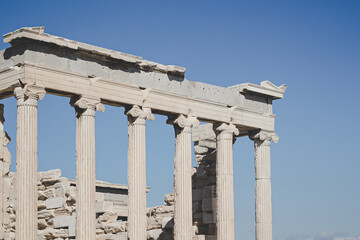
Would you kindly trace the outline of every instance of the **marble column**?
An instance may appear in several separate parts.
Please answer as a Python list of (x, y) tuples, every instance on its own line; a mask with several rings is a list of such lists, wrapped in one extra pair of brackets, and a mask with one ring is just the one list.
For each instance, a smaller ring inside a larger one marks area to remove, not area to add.
[(4, 158), (3, 143), (5, 138), (4, 133), (4, 125), (3, 125), (5, 121), (4, 114), (4, 105), (0, 103), (0, 239), (4, 239), (4, 235), (3, 220), (5, 214), (4, 201), (5, 196), (4, 187), (4, 162)]
[(174, 181), (175, 207), (174, 220), (174, 240), (187, 240), (192, 239), (192, 163), (192, 154), (191, 127), (200, 125), (196, 117), (180, 115), (178, 116), (170, 116), (166, 123), (173, 124), (175, 130), (176, 142), (174, 165), (175, 172), (174, 173)]
[(4, 130), (4, 124), (5, 120), (4, 115), (4, 105), (0, 103), (0, 239), (4, 239), (4, 220), (6, 219), (5, 215), (9, 215), (6, 212), (6, 208), (8, 203), (8, 199), (10, 194), (9, 189), (8, 187), (5, 187), (6, 183), (5, 182), (5, 178), (7, 178), (10, 171), (11, 157), (10, 153), (6, 146), (11, 140), (10, 138)]
[(100, 102), (99, 98), (84, 96), (79, 97), (73, 97), (69, 103), (75, 108), (76, 116), (76, 185), (77, 189), (76, 196), (76, 239), (81, 240), (96, 240), (96, 209), (95, 195), (96, 191), (95, 162), (95, 111), (97, 110), (103, 112), (105, 107)]
[(234, 140), (233, 135), (239, 135), (239, 130), (232, 124), (220, 123), (222, 124), (214, 124), (214, 128), (217, 140), (216, 159), (216, 193), (217, 197), (216, 212), (217, 240), (235, 240), (234, 221), (234, 198), (233, 175), (233, 144)]
[(128, 118), (128, 178), (128, 240), (147, 240), (147, 227), (146, 204), (146, 128), (145, 130), (146, 123), (146, 119), (150, 120), (154, 120), (154, 117), (151, 112), (151, 109), (147, 108), (141, 108), (135, 104), (130, 110), (126, 111)]
[(270, 149), (270, 142), (271, 140), (276, 143), (278, 140), (278, 136), (273, 132), (266, 131), (260, 130), (262, 131), (256, 131), (249, 134), (250, 139), (254, 140), (255, 154), (255, 209), (256, 231), (256, 240), (272, 240), (272, 213), (271, 190), (271, 172)]
[(14, 91), (15, 98), (17, 99), (17, 148), (16, 171), (16, 240), (37, 240), (38, 221), (37, 210), (38, 191), (37, 186), (37, 171), (38, 163), (37, 154), (38, 146), (37, 123), (38, 115), (37, 111), (38, 105), (38, 99), (42, 100), (45, 94), (45, 89), (34, 85), (26, 85), (23, 87), (17, 87)]

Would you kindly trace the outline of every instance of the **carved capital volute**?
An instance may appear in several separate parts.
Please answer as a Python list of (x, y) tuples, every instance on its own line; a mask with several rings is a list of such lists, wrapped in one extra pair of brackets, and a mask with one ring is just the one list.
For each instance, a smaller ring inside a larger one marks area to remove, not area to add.
[(168, 117), (167, 124), (171, 124), (174, 125), (175, 129), (180, 131), (181, 132), (191, 132), (191, 128), (194, 127), (198, 127), (200, 123), (198, 119), (196, 117), (192, 116), (185, 116), (182, 114), (178, 115), (172, 115)]
[(218, 139), (233, 139), (233, 135), (239, 135), (239, 130), (234, 124), (220, 123), (214, 123), (213, 126), (213, 128), (216, 134)]
[(16, 99), (19, 100), (24, 100), (24, 101), (28, 99), (38, 100), (38, 99), (42, 100), (44, 97), (46, 93), (45, 88), (41, 86), (37, 85), (30, 85), (28, 84), (23, 87), (16, 87), (14, 90), (14, 94)]
[(128, 117), (129, 123), (134, 124), (145, 124), (145, 120), (147, 119), (150, 120), (154, 120), (155, 118), (153, 114), (152, 113), (151, 108), (147, 108), (145, 107), (141, 108), (137, 105), (135, 105), (131, 108), (125, 111), (125, 113)]
[(279, 139), (278, 135), (273, 131), (260, 130), (256, 130), (254, 131), (250, 131), (249, 134), (249, 138), (252, 140), (257, 141), (255, 140), (260, 141), (270, 143), (270, 141), (274, 141), (272, 142), (277, 143)]
[(101, 103), (101, 99), (96, 97), (86, 96), (82, 95), (80, 96), (75, 96), (70, 99), (70, 105), (75, 108), (76, 113), (77, 117), (82, 116), (88, 115), (89, 116), (95, 116), (95, 111), (104, 112), (105, 108), (105, 106)]

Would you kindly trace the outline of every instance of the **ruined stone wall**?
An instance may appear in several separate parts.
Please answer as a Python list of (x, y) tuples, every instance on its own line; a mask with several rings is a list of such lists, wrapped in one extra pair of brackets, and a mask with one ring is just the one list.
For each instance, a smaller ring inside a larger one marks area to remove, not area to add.
[[(38, 173), (38, 232), (39, 240), (47, 240), (51, 239), (64, 240), (75, 239), (76, 215), (75, 207), (76, 201), (76, 182), (61, 176), (61, 171), (57, 169)], [(197, 165), (194, 169), (193, 180), (193, 218), (194, 222), (193, 235), (193, 240), (214, 240), (216, 233), (215, 217), (216, 201), (216, 141), (208, 136), (201, 135), (195, 142), (194, 148), (196, 156)], [(127, 186), (96, 181), (96, 213), (97, 223), (96, 228), (97, 240), (127, 240), (127, 207), (128, 203)], [(1, 198), (0, 207), (0, 216), (1, 229), (0, 240), (15, 240), (16, 204), (16, 173), (10, 171), (11, 157), (6, 145), (10, 140), (4, 131), (0, 131), (2, 142), (0, 141), (1, 150), (0, 161), (0, 194)], [(147, 240), (173, 240), (174, 194), (165, 194), (164, 206), (151, 207), (147, 209)]]
[(201, 125), (196, 131), (193, 131), (194, 151), (196, 158), (197, 165), (194, 169), (193, 180), (193, 218), (195, 225), (197, 225), (199, 235), (206, 235), (206, 239), (216, 239), (216, 145), (215, 134), (212, 130), (212, 124), (205, 125)]
[[(61, 176), (61, 171), (57, 169), (45, 172), (38, 172), (38, 232), (39, 240), (56, 239), (75, 239), (76, 214), (75, 210), (76, 198), (76, 187), (73, 181)], [(97, 181), (96, 205), (97, 223), (96, 229), (97, 239), (104, 240), (110, 239), (123, 240), (127, 239), (126, 229), (127, 209), (127, 189), (120, 189), (114, 184)], [(147, 212), (148, 218), (148, 239), (172, 239), (173, 217), (174, 214), (173, 197), (172, 193), (166, 196), (166, 205), (149, 208)], [(10, 172), (7, 177), (3, 178), (8, 185), (9, 193), (8, 198), (5, 199), (5, 207), (3, 215), (4, 222), (3, 228), (4, 235), (2, 239), (9, 240), (15, 239), (16, 203), (16, 191), (15, 187), (16, 177), (16, 173)]]

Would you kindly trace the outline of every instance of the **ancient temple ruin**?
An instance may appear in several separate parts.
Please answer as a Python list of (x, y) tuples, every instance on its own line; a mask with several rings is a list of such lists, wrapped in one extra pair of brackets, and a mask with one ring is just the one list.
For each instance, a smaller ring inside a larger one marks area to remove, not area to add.
[[(275, 115), (272, 108), (273, 100), (282, 98), (286, 88), (285, 84), (279, 87), (266, 80), (259, 84), (244, 83), (226, 88), (187, 80), (185, 76), (185, 68), (171, 65), (166, 66), (131, 55), (86, 44), (44, 33), (44, 27), (20, 28), (3, 36), (5, 42), (12, 46), (0, 52), (0, 99), (11, 97), (17, 98), (17, 144), (16, 173), (9, 173), (11, 157), (6, 147), (10, 140), (4, 129), (3, 104), (0, 109), (0, 231), (0, 240), (74, 239), (83, 240), (129, 239), (134, 240), (157, 239), (173, 239), (177, 240), (202, 239), (234, 240), (233, 145), (236, 138), (248, 136), (254, 143), (255, 169), (255, 188), (256, 240), (272, 240), (272, 216), (270, 166), (270, 141), (277, 142), (278, 138), (274, 131)], [(45, 93), (68, 97), (71, 105), (75, 110), (76, 128), (76, 180), (62, 178), (60, 170), (37, 173), (37, 122), (38, 100), (43, 100)], [(107, 104), (125, 109), (128, 121), (128, 186), (96, 181), (95, 174), (95, 111), (103, 112)], [(174, 193), (165, 196), (164, 206), (146, 208), (146, 166), (145, 137), (146, 121), (153, 120), (156, 114), (169, 116), (167, 123), (174, 126), (176, 142), (174, 165)], [(192, 146), (196, 155), (197, 167), (192, 168)]]

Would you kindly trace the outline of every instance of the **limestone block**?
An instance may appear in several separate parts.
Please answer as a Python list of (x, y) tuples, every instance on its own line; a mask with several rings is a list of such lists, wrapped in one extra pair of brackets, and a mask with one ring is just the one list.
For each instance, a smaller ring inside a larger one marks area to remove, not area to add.
[(167, 193), (169, 194), (165, 194), (165, 201), (164, 199), (165, 205), (169, 206), (174, 205), (175, 197), (174, 198), (174, 193)]
[(214, 212), (203, 212), (203, 223), (205, 224), (216, 223), (216, 219), (215, 214), (212, 213)]
[(208, 186), (202, 189), (202, 197), (203, 199), (212, 198), (216, 198), (216, 186), (214, 185), (210, 186)]
[(69, 207), (61, 207), (63, 208), (58, 208), (54, 210), (54, 213), (56, 217), (63, 216), (70, 216), (73, 211), (73, 208)]
[(15, 233), (14, 232), (10, 232), (8, 233), (4, 233), (4, 240), (15, 240)]
[(159, 206), (161, 207), (157, 207), (155, 210), (155, 213), (157, 214), (172, 213), (170, 214), (174, 213), (174, 206)]
[(96, 205), (96, 213), (112, 212), (113, 210), (113, 203), (111, 202), (97, 202)]
[(61, 208), (64, 204), (65, 201), (64, 198), (58, 197), (59, 198), (55, 198), (47, 199), (45, 202), (47, 210), (48, 209), (52, 209)]
[(113, 234), (99, 234), (101, 235), (96, 235), (96, 239), (99, 240), (115, 240), (117, 236)]
[(65, 188), (69, 188), (70, 186), (70, 182), (68, 178), (64, 177), (60, 177), (59, 180), (60, 178), (60, 182), (55, 184), (54, 186), (55, 188), (61, 185), (65, 187)]
[(197, 154), (205, 154), (210, 150), (206, 147), (204, 147), (202, 146), (196, 145), (195, 147), (194, 145), (194, 153)]
[(45, 229), (48, 225), (45, 219), (38, 219), (38, 229), (43, 230), (41, 229)]
[(76, 222), (76, 220), (75, 216), (62, 216), (60, 217), (55, 217), (53, 220), (53, 224), (54, 228), (60, 228), (64, 227), (75, 226)]
[(200, 212), (193, 215), (194, 220), (198, 220), (196, 221), (201, 220), (202, 220), (203, 216), (203, 212)]
[(96, 192), (95, 198), (96, 200), (96, 202), (104, 202), (105, 201), (104, 197), (104, 193)]
[(65, 184), (61, 182), (59, 182), (54, 185), (55, 196), (58, 197), (64, 197), (69, 196), (68, 189), (67, 185), (66, 187), (66, 182)]
[(151, 217), (147, 219), (147, 230), (158, 229), (160, 229), (162, 226), (162, 222), (157, 220), (156, 218), (152, 217)]
[(38, 211), (39, 211), (43, 210), (47, 207), (45, 201), (43, 201), (39, 200), (38, 203)]
[(208, 140), (199, 140), (198, 143), (199, 146), (205, 147), (209, 149), (216, 149), (216, 142), (215, 138), (214, 140), (206, 139)]
[(116, 213), (112, 212), (105, 212), (104, 214), (100, 215), (97, 219), (98, 222), (111, 223), (116, 222), (116, 221), (118, 217), (118, 215)]
[(39, 211), (38, 214), (38, 218), (40, 219), (44, 219), (49, 220), (47, 219), (54, 218), (55, 216), (54, 211), (52, 210), (41, 210), (43, 211)]
[(128, 208), (127, 206), (119, 205), (114, 204), (113, 208), (113, 212), (118, 213), (116, 214), (120, 217), (127, 217), (128, 215)]
[(5, 213), (3, 215), (3, 224), (6, 225), (10, 223), (10, 222), (15, 220), (15, 214), (11, 214)]
[(192, 197), (193, 201), (198, 201), (202, 200), (202, 189), (193, 189), (192, 192)]
[(39, 237), (45, 237), (47, 239), (66, 238), (68, 237), (68, 229), (59, 229), (47, 228), (43, 230), (38, 230), (38, 233)]
[(161, 234), (162, 236), (163, 230), (161, 229), (152, 229), (154, 230), (147, 231), (147, 239), (150, 240), (156, 240), (160, 239)]
[(173, 228), (174, 226), (174, 218), (172, 217), (164, 217), (162, 221), (162, 228), (164, 229), (169, 228)]
[(209, 124), (204, 124), (199, 126), (195, 128), (193, 128), (192, 135), (192, 141), (196, 142), (197, 141), (208, 139), (215, 139), (216, 137), (216, 135), (213, 129), (213, 127), (211, 123), (207, 123)]
[(53, 227), (56, 228), (68, 228), (69, 236), (70, 237), (75, 237), (76, 231), (76, 220), (75, 216), (60, 216), (62, 217), (57, 217), (53, 219)]
[(193, 213), (202, 212), (202, 203), (203, 202), (199, 201), (194, 202), (193, 200), (193, 205), (192, 210), (193, 208)]
[(122, 205), (127, 205), (128, 203), (128, 196), (124, 194), (107, 193), (104, 193), (104, 201), (109, 202), (113, 202)]
[(205, 240), (217, 240), (216, 236), (210, 235), (206, 235), (205, 238)]
[(55, 169), (53, 170), (42, 172), (38, 172), (38, 178), (40, 181), (53, 180), (59, 180), (59, 179), (61, 176), (61, 170), (59, 169)]
[(55, 190), (53, 189), (47, 189), (44, 191), (38, 191), (38, 199), (40, 200), (44, 200), (50, 198), (55, 198)]
[(127, 235), (127, 233), (126, 232), (122, 232), (122, 233), (117, 234), (115, 240), (128, 240)]
[(126, 230), (126, 222), (113, 222), (115, 223), (110, 223), (104, 224), (104, 230), (106, 234), (113, 233), (111, 234), (116, 234), (120, 232), (125, 232)]
[(202, 202), (202, 210), (205, 211), (212, 211), (216, 209), (216, 198), (210, 198), (206, 199), (203, 199)]
[(105, 234), (104, 230), (99, 228), (98, 227), (97, 225), (96, 229), (96, 233), (97, 235), (104, 234)]
[(192, 239), (195, 240), (206, 240), (205, 235), (195, 235), (195, 237), (194, 235)]

